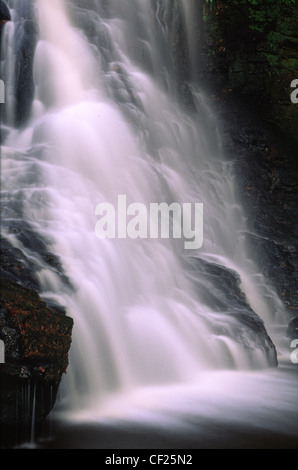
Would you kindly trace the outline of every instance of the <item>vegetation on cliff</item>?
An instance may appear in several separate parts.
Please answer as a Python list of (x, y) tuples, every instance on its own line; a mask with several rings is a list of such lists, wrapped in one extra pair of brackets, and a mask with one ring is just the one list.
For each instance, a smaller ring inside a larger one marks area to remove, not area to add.
[(223, 78), (223, 88), (239, 92), (255, 102), (260, 104), (267, 119), (291, 141), (296, 145), (298, 141), (297, 129), (298, 125), (298, 111), (291, 101), (290, 97), (292, 91), (291, 84), (293, 80), (298, 78), (298, 7), (297, 0), (204, 0), (203, 4), (206, 41), (204, 51), (209, 61), (217, 66)]

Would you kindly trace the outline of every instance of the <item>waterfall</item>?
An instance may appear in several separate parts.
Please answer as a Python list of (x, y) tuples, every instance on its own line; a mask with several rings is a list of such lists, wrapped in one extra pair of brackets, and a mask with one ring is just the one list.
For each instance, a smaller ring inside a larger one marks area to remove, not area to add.
[[(171, 44), (175, 39), (169, 25), (175, 23), (173, 2), (140, 0), (86, 2), (57, 0), (22, 3), (32, 9), (38, 29), (32, 72), (34, 92), (28, 118), (21, 126), (17, 125), (13, 95), (15, 67), (12, 51), (25, 30), (24, 12), (16, 0), (9, 3), (15, 22), (5, 26), (2, 50), (7, 97), (2, 154), (2, 189), (5, 206), (3, 234), (14, 247), (20, 249), (33, 263), (45, 300), (63, 306), (74, 319), (74, 333), (69, 366), (64, 382), (69, 410), (95, 407), (114, 394), (128, 393), (142, 387), (197, 383), (206, 371), (267, 369), (275, 365), (275, 350), (270, 338), (272, 325), (282, 323), (282, 306), (251, 254), (246, 235), (249, 230), (244, 210), (237, 196), (233, 163), (235, 156), (224, 156), (219, 125), (206, 96), (196, 82), (192, 8), (196, 5), (188, 0), (181, 2), (182, 25), (186, 29), (187, 57), (192, 71), (189, 82), (182, 83), (176, 72)], [(195, 250), (186, 250), (183, 238), (97, 238), (95, 229), (97, 221), (96, 206), (107, 202), (117, 208), (118, 196), (126, 196), (127, 205), (137, 203), (147, 207), (153, 203), (204, 204), (203, 246)], [(60, 259), (63, 275), (45, 262), (40, 245)], [(183, 99), (183, 89), (187, 89), (187, 100)]]

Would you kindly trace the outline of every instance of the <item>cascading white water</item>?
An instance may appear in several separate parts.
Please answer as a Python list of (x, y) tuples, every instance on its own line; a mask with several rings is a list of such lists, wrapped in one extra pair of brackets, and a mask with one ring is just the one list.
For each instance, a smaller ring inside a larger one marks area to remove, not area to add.
[[(156, 24), (160, 26), (159, 35), (168, 36), (158, 12), (153, 12), (151, 3), (145, 0), (121, 2), (110, 0), (108, 14), (102, 16), (101, 1), (93, 11), (75, 7), (76, 2), (36, 0), (40, 35), (34, 59), (35, 96), (30, 120), (22, 130), (11, 128), (2, 151), (5, 195), (16, 191), (23, 204), (23, 217), (49, 245), (49, 249), (59, 257), (72, 287), (64, 285), (61, 280), (39, 257), (24, 247), (14, 235), (7, 235), (12, 243), (23, 250), (39, 267), (38, 275), (46, 298), (66, 306), (75, 323), (69, 370), (65, 381), (71, 410), (85, 406), (91, 409), (114, 392), (127, 392), (140, 386), (195, 383), (203, 371), (231, 368), (245, 370), (271, 367), (273, 355), (257, 348), (254, 336), (248, 333), (246, 347), (236, 336), (215, 333), (214, 325), (223, 325), (227, 333), (237, 325), (237, 319), (212, 308), (204, 296), (212, 286), (205, 284), (204, 295), (192, 269), (195, 257), (233, 270), (240, 276), (242, 289), (255, 312), (261, 316), (269, 329), (280, 305), (261, 275), (246, 246), (246, 221), (234, 187), (233, 161), (222, 156), (219, 130), (204, 96), (196, 87), (192, 88), (193, 110), (184, 109), (174, 92), (173, 79), (162, 65), (168, 61), (154, 44)], [(129, 203), (175, 202), (204, 203), (204, 243), (201, 249), (189, 254), (177, 240), (147, 239), (97, 239), (95, 232), (95, 209), (100, 202), (116, 204), (119, 195), (126, 195)], [(90, 25), (101, 38), (101, 47), (91, 44), (83, 30), (71, 23), (74, 18)], [(192, 14), (183, 1), (186, 26)], [(158, 8), (171, 8), (167, 2), (157, 2)], [(154, 76), (159, 68), (159, 79)]]

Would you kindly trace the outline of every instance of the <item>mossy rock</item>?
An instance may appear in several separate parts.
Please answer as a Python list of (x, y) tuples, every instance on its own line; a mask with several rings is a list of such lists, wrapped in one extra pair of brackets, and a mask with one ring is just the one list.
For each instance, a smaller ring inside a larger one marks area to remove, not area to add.
[(27, 409), (25, 411), (23, 399), (24, 390), (30, 390), (31, 397), (27, 397), (27, 408), (29, 403), (33, 403), (33, 394), (35, 392), (36, 420), (41, 422), (50, 411), (54, 403), (56, 395), (62, 376), (66, 371), (68, 364), (68, 354), (71, 344), (71, 336), (73, 325), (73, 320), (67, 316), (49, 308), (34, 290), (27, 288), (4, 278), (1, 282), (0, 324), (0, 339), (4, 342), (5, 350), (5, 363), (0, 365), (1, 404), (0, 413), (0, 423), (9, 424), (25, 423), (30, 416)]

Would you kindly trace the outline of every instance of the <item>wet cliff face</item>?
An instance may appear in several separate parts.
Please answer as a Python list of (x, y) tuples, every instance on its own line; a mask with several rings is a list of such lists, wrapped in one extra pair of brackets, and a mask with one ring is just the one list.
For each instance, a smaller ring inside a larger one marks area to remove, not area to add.
[(273, 0), (260, 1), (256, 0), (226, 0), (217, 2), (202, 1), (202, 5), (204, 20), (204, 34), (202, 40), (202, 46), (205, 59), (205, 66), (202, 75), (212, 84), (221, 88), (224, 93), (233, 93), (241, 96), (246, 105), (260, 113), (263, 118), (291, 144), (298, 146), (298, 111), (291, 101), (292, 81), (298, 78), (298, 6), (295, 0), (285, 0), (277, 2)]
[[(13, 108), (14, 124), (19, 127), (26, 122), (30, 115), (30, 109), (34, 95), (33, 64), (33, 59), (38, 36), (38, 28), (36, 23), (34, 3), (30, 0), (25, 0), (16, 6), (13, 4), (9, 5), (14, 9), (14, 22), (15, 26), (14, 33), (13, 59), (15, 62), (15, 70), (14, 83), (9, 84), (6, 79), (4, 67), (2, 68), (1, 77), (5, 81), (8, 88), (12, 87), (15, 100)], [(9, 42), (8, 38), (4, 33), (4, 27), (7, 22), (11, 20), (9, 9), (3, 0), (0, 4), (0, 36), (3, 43), (1, 53), (1, 60), (5, 59), (5, 49), (9, 48)], [(2, 121), (6, 122), (8, 117), (3, 112)]]
[(201, 4), (203, 19), (203, 31), (200, 35), (201, 59), (202, 66), (200, 80), (209, 93), (219, 117), (225, 142), (225, 150), (235, 157), (235, 164), (239, 177), (239, 196), (244, 201), (254, 233), (251, 241), (256, 255), (262, 262), (266, 276), (273, 282), (291, 317), (296, 315), (297, 295), (295, 284), (297, 273), (296, 238), (298, 229), (296, 220), (297, 194), (298, 105), (291, 101), (292, 81), (298, 78), (298, 5), (296, 1), (276, 2), (272, 0), (256, 1), (229, 0), (213, 2), (203, 0)]

